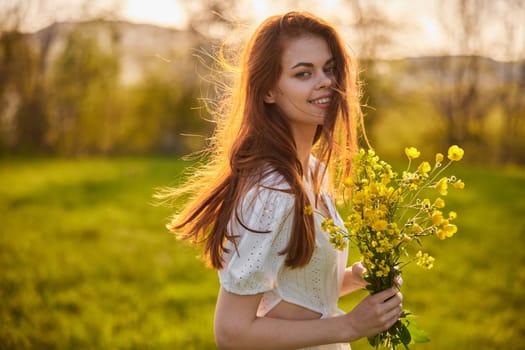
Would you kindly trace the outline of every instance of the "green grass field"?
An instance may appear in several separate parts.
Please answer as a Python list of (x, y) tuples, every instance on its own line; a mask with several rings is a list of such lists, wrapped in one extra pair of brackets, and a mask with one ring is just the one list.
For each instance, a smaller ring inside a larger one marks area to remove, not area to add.
[[(156, 187), (176, 184), (185, 163), (170, 158), (120, 158), (79, 160), (9, 159), (0, 161), (0, 211), (2, 226), (0, 230), (0, 349), (214, 349), (212, 329), (213, 314), (218, 283), (215, 271), (205, 269), (194, 248), (178, 241), (164, 228), (170, 209), (152, 205), (151, 197)], [(454, 238), (446, 241), (426, 240), (426, 246), (437, 259), (434, 270), (422, 270), (412, 265), (406, 268), (404, 278), (405, 307), (418, 315), (418, 323), (432, 338), (431, 343), (414, 345), (411, 349), (520, 349), (525, 341), (525, 244), (525, 169), (484, 169), (459, 163), (453, 172), (466, 180), (466, 189), (451, 196), (446, 204), (458, 212), (459, 231)], [(364, 294), (360, 292), (341, 301), (341, 307), (347, 311)], [(353, 349), (369, 349), (365, 340), (352, 344)]]

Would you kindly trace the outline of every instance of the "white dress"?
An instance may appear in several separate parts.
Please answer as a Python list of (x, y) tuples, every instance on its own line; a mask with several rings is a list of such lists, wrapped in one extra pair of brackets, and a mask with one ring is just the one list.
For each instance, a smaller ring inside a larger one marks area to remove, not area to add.
[[(268, 176), (257, 186), (251, 189), (245, 196), (239, 206), (237, 216), (230, 221), (229, 231), (237, 236), (237, 250), (229, 240), (225, 246), (230, 251), (224, 254), (224, 267), (219, 272), (220, 285), (229, 292), (241, 295), (250, 295), (263, 293), (256, 316), (263, 317), (282, 300), (319, 313), (325, 318), (343, 314), (337, 304), (349, 252), (336, 250), (330, 243), (327, 235), (320, 227), (323, 217), (320, 213), (314, 213), (316, 232), (316, 246), (310, 261), (305, 267), (292, 269), (285, 266), (285, 255), (279, 254), (286, 246), (290, 237), (293, 221), (294, 196), (284, 191), (289, 188), (280, 175), (274, 174)], [(342, 227), (342, 222), (329, 196), (322, 193), (323, 198), (332, 218)], [(350, 350), (349, 344), (330, 344), (326, 345), (304, 348), (312, 350)]]

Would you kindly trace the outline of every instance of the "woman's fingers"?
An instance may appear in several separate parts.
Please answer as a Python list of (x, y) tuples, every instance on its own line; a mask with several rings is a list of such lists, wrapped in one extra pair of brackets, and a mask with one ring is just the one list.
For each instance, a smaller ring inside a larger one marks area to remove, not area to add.
[(396, 286), (389, 288), (377, 293), (373, 295), (373, 298), (378, 300), (379, 301), (386, 301), (397, 295), (399, 295), (402, 301), (402, 297), (397, 286)]
[(395, 285), (399, 288), (401, 288), (402, 284), (403, 284), (403, 280), (401, 275), (400, 274), (396, 276), (393, 281)]
[(394, 286), (388, 290), (384, 291), (386, 293), (381, 297), (386, 297), (378, 306), (381, 310), (382, 318), (383, 330), (389, 329), (399, 318), (402, 312), (402, 302), (403, 298), (397, 287)]
[(358, 276), (362, 276), (366, 271), (364, 264), (360, 261), (355, 263), (352, 266), (352, 270), (354, 274)]
[(349, 315), (353, 320), (352, 324), (355, 330), (362, 336), (368, 336), (373, 335), (390, 328), (400, 317), (402, 310), (402, 296), (397, 287), (392, 287), (385, 290), (367, 297), (352, 310)]
[(376, 302), (378, 302), (378, 311), (384, 315), (384, 320), (388, 320), (392, 317), (398, 319), (402, 311), (402, 303), (403, 297), (396, 286), (394, 286), (373, 296), (376, 297)]

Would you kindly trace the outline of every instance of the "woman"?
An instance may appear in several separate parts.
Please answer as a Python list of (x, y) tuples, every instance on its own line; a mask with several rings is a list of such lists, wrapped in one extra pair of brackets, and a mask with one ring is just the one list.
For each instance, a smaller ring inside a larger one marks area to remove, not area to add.
[(218, 268), (221, 285), (216, 308), (214, 327), (217, 346), (221, 349), (349, 349), (348, 342), (386, 330), (400, 317), (402, 296), (395, 287), (365, 298), (350, 312), (345, 314), (337, 308), (338, 297), (367, 285), (361, 276), (365, 269), (359, 262), (346, 269), (347, 252), (335, 250), (320, 227), (323, 218), (328, 217), (342, 225), (331, 195), (339, 179), (349, 174), (349, 161), (356, 147), (356, 120), (360, 120), (359, 97), (354, 69), (340, 37), (329, 24), (307, 13), (291, 12), (281, 16), (270, 17), (259, 26), (246, 46), (242, 60), (240, 80), (219, 113), (218, 124), (211, 148), (211, 158), (185, 185), (164, 195), (171, 198), (191, 191), (194, 196), (180, 214), (176, 216), (170, 226), (173, 231), (182, 232), (181, 238), (204, 243), (204, 255), (213, 268)]

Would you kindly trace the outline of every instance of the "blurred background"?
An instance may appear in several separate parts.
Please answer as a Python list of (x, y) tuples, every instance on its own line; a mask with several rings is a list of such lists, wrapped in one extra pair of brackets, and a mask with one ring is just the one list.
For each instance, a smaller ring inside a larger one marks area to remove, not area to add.
[[(451, 241), (429, 243), (428, 248), (437, 259), (435, 270), (423, 271), (409, 267), (405, 279), (405, 306), (420, 316), (419, 322), (433, 340), (428, 344), (416, 345), (413, 349), (518, 349), (525, 340), (524, 302), (525, 165), (525, 0), (435, 0), (421, 1), (327, 0), (323, 1), (189, 0), (1, 0), (0, 9), (0, 273), (0, 349), (214, 349), (212, 321), (218, 283), (215, 272), (205, 268), (197, 257), (198, 249), (177, 241), (163, 228), (174, 208), (155, 206), (151, 196), (159, 186), (176, 186), (195, 162), (184, 157), (203, 148), (214, 127), (207, 107), (223, 90), (217, 82), (229, 77), (219, 74), (213, 58), (223, 43), (233, 63), (243, 42), (264, 17), (294, 9), (307, 10), (335, 24), (360, 66), (366, 127), (371, 143), (382, 157), (396, 164), (403, 164), (403, 147), (416, 146), (428, 160), (454, 143), (466, 149), (465, 159), (453, 171), (467, 183), (465, 191), (451, 195), (450, 206), (459, 213), (459, 232)], [(340, 306), (348, 311), (364, 294), (343, 299)], [(354, 349), (367, 349), (366, 340), (353, 344)]]

